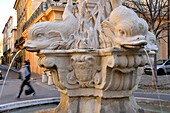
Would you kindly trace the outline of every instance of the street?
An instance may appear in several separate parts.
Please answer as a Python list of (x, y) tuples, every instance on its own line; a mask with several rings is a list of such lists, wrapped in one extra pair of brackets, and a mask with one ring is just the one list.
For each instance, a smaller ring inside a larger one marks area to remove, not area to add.
[[(5, 103), (22, 101), (26, 100), (37, 99), (55, 97), (59, 97), (59, 93), (55, 87), (54, 85), (50, 86), (47, 85), (47, 83), (42, 83), (41, 80), (41, 75), (40, 75), (33, 73), (32, 72), (32, 77), (31, 84), (35, 90), (36, 91), (36, 95), (34, 96), (25, 96), (24, 91), (22, 94), (20, 99), (16, 99), (16, 96), (19, 90), (20, 85), (22, 80), (18, 79), (18, 75), (15, 71), (11, 71), (15, 69), (10, 69), (9, 74), (7, 77), (2, 93), (2, 97), (0, 99), (0, 104), (5, 104)], [(134, 96), (137, 98), (157, 99), (166, 100), (166, 101), (170, 101), (170, 82), (169, 84), (170, 79), (170, 75), (158, 76), (158, 80), (159, 90), (155, 90), (151, 89), (152, 83), (152, 76), (150, 75), (142, 75), (139, 84), (139, 88), (134, 92)], [(1, 71), (2, 69), (2, 74), (5, 75), (8, 68), (1, 65), (0, 66)], [(2, 84), (0, 84), (0, 89), (2, 89)]]
[[(15, 72), (11, 70), (10, 69), (8, 76), (7, 74), (7, 78), (3, 89), (1, 98), (0, 99), (0, 104), (4, 104), (6, 103), (22, 101), (26, 100), (37, 99), (46, 98), (55, 97), (59, 97), (59, 93), (55, 87), (54, 85), (48, 86), (47, 83), (41, 83), (41, 76), (34, 73), (32, 73), (32, 76), (31, 76), (33, 80), (31, 80), (31, 84), (35, 90), (36, 91), (36, 95), (34, 96), (26, 96), (23, 91), (20, 99), (16, 99), (16, 95), (18, 94), (20, 88), (21, 82), (20, 78), (19, 80), (18, 78), (18, 74)], [(7, 68), (4, 68), (6, 67), (0, 65), (0, 69), (2, 70), (2, 74), (5, 75), (7, 70)], [(0, 91), (2, 88), (2, 81), (0, 85)]]

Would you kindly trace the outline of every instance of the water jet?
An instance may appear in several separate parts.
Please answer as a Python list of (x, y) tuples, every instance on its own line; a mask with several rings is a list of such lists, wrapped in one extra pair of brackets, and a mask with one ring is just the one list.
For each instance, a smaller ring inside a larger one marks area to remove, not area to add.
[(14, 60), (19, 53), (23, 50), (23, 48), (21, 49), (16, 53), (12, 59), (7, 71), (6, 75), (5, 76), (3, 81), (2, 86), (0, 93), (0, 100), (1, 98), (5, 84), (6, 81), (8, 76), (9, 71), (12, 65)]

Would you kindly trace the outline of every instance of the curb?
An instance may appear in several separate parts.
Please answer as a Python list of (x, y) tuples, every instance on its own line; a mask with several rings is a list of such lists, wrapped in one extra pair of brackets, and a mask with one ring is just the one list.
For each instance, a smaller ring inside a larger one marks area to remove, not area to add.
[(170, 108), (170, 102), (165, 100), (160, 99), (146, 98), (139, 97), (135, 97), (137, 103), (142, 103), (151, 104), (155, 106), (160, 106), (160, 105), (164, 107)]
[(40, 99), (28, 100), (24, 101), (16, 102), (9, 103), (0, 105), (0, 112), (8, 111), (9, 110), (21, 108), (31, 106), (39, 105), (46, 104), (55, 103), (59, 103), (60, 101), (60, 97), (53, 97), (55, 98), (50, 98)]
[[(11, 70), (15, 72), (16, 72), (20, 69), (14, 69), (14, 67), (10, 67), (9, 71), (10, 70)], [(5, 65), (0, 64), (2, 65), (1, 66), (7, 70), (8, 70), (9, 66)]]
[[(158, 107), (161, 109), (163, 108), (170, 109), (170, 102), (168, 101), (163, 100), (159, 99), (145, 98), (144, 98), (139, 97), (135, 98), (137, 103), (139, 104), (137, 105), (144, 104), (153, 106)], [(148, 112), (151, 113), (156, 113), (154, 111), (152, 112)], [(145, 110), (148, 111), (153, 111), (151, 110)]]
[(159, 93), (159, 95), (164, 95), (170, 96), (170, 94), (163, 93), (161, 92), (156, 93), (158, 92), (148, 92), (135, 91), (134, 94), (153, 94), (158, 95), (158, 94)]

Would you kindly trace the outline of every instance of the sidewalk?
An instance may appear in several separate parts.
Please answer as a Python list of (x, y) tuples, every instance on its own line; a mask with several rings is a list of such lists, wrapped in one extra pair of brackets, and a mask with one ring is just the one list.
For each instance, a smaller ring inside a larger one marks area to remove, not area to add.
[[(23, 92), (20, 99), (17, 99), (16, 96), (18, 94), (20, 87), (20, 86), (22, 82), (19, 78), (18, 80), (18, 73), (14, 72), (17, 71), (16, 69), (12, 67), (10, 70), (6, 80), (5, 84), (3, 88), (2, 94), (0, 100), (0, 105), (3, 104), (13, 102), (25, 101), (26, 100), (39, 99), (46, 98), (59, 97), (59, 93), (55, 87), (54, 85), (49, 86), (49, 85), (46, 84), (48, 83), (42, 83), (41, 80), (41, 75), (35, 74), (37, 73), (32, 73), (31, 78), (31, 84), (36, 92), (36, 95), (34, 96), (25, 96), (24, 91)], [(8, 66), (3, 65), (3, 67), (6, 67), (6, 70), (2, 70), (4, 75), (5, 73), (6, 75), (6, 71), (8, 67)], [(0, 86), (0, 90), (1, 90), (3, 85), (1, 83)]]

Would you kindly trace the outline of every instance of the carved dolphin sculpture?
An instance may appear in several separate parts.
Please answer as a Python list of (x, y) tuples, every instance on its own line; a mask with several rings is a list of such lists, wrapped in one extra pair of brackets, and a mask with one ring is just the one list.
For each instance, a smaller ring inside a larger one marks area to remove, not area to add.
[[(148, 26), (146, 22), (146, 21), (141, 18), (138, 17), (136, 13), (132, 10), (127, 8), (124, 6), (120, 6), (116, 8), (111, 12), (109, 19), (109, 21), (105, 21), (102, 23), (102, 27), (105, 35), (111, 39), (114, 44), (114, 46), (118, 47), (133, 48), (139, 48), (143, 47), (147, 44), (146, 37), (148, 30)], [(107, 30), (109, 29), (110, 31)]]
[(145, 47), (145, 48), (150, 50), (151, 51), (158, 51), (158, 48), (156, 44), (156, 37), (152, 32), (148, 32), (147, 37), (147, 42), (148, 42), (146, 46)]
[(64, 41), (68, 39), (70, 35), (74, 33), (77, 28), (77, 23), (78, 23), (76, 18), (73, 14), (72, 12), (73, 8), (72, 0), (68, 0), (67, 4), (62, 16), (63, 20), (64, 21), (56, 22), (50, 22), (48, 21), (44, 22), (40, 22), (35, 24), (29, 28), (28, 32), (28, 36), (30, 40), (26, 41), (26, 42), (24, 45), (25, 48), (29, 51), (38, 51), (42, 49), (54, 49), (63, 48), (64, 46)]

